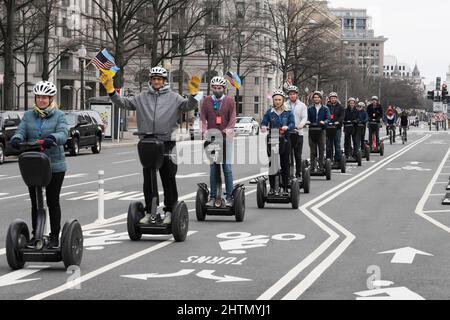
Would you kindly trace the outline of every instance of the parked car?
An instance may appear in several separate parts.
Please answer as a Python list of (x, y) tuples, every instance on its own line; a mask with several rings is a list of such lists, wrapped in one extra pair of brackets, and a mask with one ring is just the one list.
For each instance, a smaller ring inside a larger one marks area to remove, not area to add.
[(103, 140), (105, 132), (106, 126), (103, 121), (100, 115), (97, 111), (91, 110), (87, 110), (83, 111), (86, 112), (90, 116), (94, 123), (98, 124), (99, 128), (100, 126), (102, 130), (102, 140)]
[(103, 133), (101, 125), (99, 125), (97, 120), (92, 115), (91, 111), (66, 111), (66, 118), (69, 125), (69, 130), (68, 139), (65, 145), (65, 150), (69, 151), (71, 156), (77, 156), (81, 149), (86, 149), (90, 148), (94, 154), (100, 154), (103, 137)]
[(237, 117), (235, 126), (234, 131), (236, 135), (240, 134), (259, 135), (259, 125), (257, 121), (252, 117)]
[(4, 163), (5, 157), (10, 156), (15, 156), (21, 153), (15, 149), (11, 147), (9, 143), (15, 132), (20, 123), (23, 116), (24, 112), (16, 111), (7, 111), (5, 112), (0, 112), (0, 165)]

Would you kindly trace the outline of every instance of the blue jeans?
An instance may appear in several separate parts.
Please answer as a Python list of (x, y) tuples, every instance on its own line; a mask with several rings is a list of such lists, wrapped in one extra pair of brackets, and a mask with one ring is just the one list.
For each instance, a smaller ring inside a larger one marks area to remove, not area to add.
[[(342, 155), (341, 146), (341, 141), (342, 129), (340, 128), (338, 129), (337, 130), (336, 135), (333, 141), (331, 141), (327, 139), (327, 158), (334, 160), (336, 162), (340, 162), (341, 160)], [(334, 159), (332, 158), (333, 152), (334, 150)]]
[[(228, 199), (232, 197), (233, 187), (233, 181), (232, 168), (231, 164), (222, 164), (222, 169), (225, 177), (226, 193), (225, 192), (227, 200)], [(210, 191), (211, 189), (210, 197), (213, 198), (217, 198), (217, 192), (216, 183), (217, 181), (215, 165), (211, 165), (210, 168)]]
[[(224, 144), (226, 145), (225, 159), (225, 163), (221, 164), (225, 178), (225, 182), (226, 190), (225, 194), (227, 199), (231, 199), (234, 186), (233, 183), (232, 164), (233, 154), (233, 150), (234, 146), (233, 142), (226, 141)], [(216, 184), (217, 180), (216, 175), (215, 165), (210, 165), (210, 198), (217, 198), (217, 191)]]

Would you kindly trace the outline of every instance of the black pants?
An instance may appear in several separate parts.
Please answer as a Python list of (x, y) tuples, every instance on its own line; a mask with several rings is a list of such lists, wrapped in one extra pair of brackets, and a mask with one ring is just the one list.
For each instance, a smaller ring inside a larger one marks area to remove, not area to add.
[(291, 152), (293, 153), (295, 161), (295, 173), (296, 177), (300, 177), (302, 172), (302, 151), (303, 147), (304, 137), (297, 134), (291, 134), (290, 137), (291, 148)]
[[(50, 184), (46, 188), (46, 200), (49, 212), (51, 232), (50, 235), (52, 237), (58, 237), (60, 232), (61, 217), (60, 196), (61, 189), (65, 176), (65, 172), (61, 172), (59, 173), (53, 173), (52, 178)], [(37, 205), (36, 192), (35, 188), (29, 188), (29, 192), (32, 206), (32, 233), (34, 237), (36, 229), (37, 223)]]
[[(309, 137), (310, 153), (310, 159), (313, 166), (313, 168), (317, 168), (317, 157), (319, 157), (319, 162), (318, 166), (320, 170), (323, 170), (325, 161), (326, 136), (326, 132), (324, 131), (323, 131), (318, 139), (318, 141), (314, 141), (311, 137), (312, 136)], [(318, 155), (317, 153), (317, 149), (319, 150)]]
[[(289, 140), (285, 140), (284, 145), (282, 152), (279, 153), (280, 159), (281, 169), (282, 187), (286, 189), (289, 184), (289, 174), (290, 168), (289, 164), (291, 148), (291, 145)], [(275, 187), (275, 179), (276, 175), (269, 175), (269, 179), (270, 187), (273, 188)], [(270, 151), (270, 143), (268, 147)]]
[[(176, 181), (176, 177), (178, 166), (171, 160), (169, 156), (165, 156), (164, 161), (162, 166), (159, 170), (160, 177), (162, 182), (164, 194), (164, 210), (165, 212), (169, 211), (172, 212), (173, 206), (178, 200), (178, 194)], [(150, 210), (153, 197), (158, 197), (157, 206), (159, 206), (159, 201), (158, 190), (152, 190), (151, 177), (151, 170), (145, 168), (143, 169), (144, 181), (144, 194), (147, 212), (151, 211)], [(165, 154), (169, 154), (172, 150), (175, 145), (175, 142), (165, 142)]]
[(357, 131), (355, 130), (350, 134), (346, 133), (345, 136), (345, 153), (346, 157), (355, 156), (356, 156), (357, 151), (360, 150), (361, 142), (361, 138)]

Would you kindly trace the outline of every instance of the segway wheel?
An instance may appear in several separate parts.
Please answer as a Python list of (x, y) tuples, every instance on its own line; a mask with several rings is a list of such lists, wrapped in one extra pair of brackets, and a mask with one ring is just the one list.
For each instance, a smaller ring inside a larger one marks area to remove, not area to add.
[(370, 160), (370, 148), (368, 147), (366, 147), (365, 152), (365, 156), (367, 161), (369, 162)]
[(380, 156), (384, 156), (384, 143), (381, 142), (380, 145)]
[(12, 270), (17, 270), (21, 269), (25, 266), (25, 261), (21, 252), (19, 251), (26, 246), (29, 241), (29, 232), (28, 228), (26, 224), (23, 220), (18, 219), (13, 222), (9, 227), (7, 232), (6, 243), (6, 255), (8, 264)]
[(310, 184), (311, 180), (310, 175), (310, 170), (309, 168), (305, 170), (305, 172), (302, 177), (303, 179), (302, 181), (304, 193), (307, 194), (311, 193), (310, 192)]
[(257, 205), (259, 209), (263, 209), (265, 205), (266, 199), (266, 188), (267, 190), (266, 182), (263, 180), (259, 180), (257, 186)]
[(342, 156), (341, 159), (340, 163), (341, 169), (341, 173), (344, 173), (345, 175), (346, 171), (346, 160), (345, 156)]
[(144, 211), (144, 207), (142, 203), (140, 202), (134, 202), (132, 203), (131, 203), (128, 210), (127, 223), (127, 229), (130, 240), (134, 241), (138, 241), (142, 238), (142, 234), (137, 226), (138, 226), (139, 221), (143, 218), (145, 214)]
[(71, 266), (80, 266), (83, 254), (83, 237), (82, 230), (81, 226), (78, 221), (74, 220), (66, 223), (63, 229), (61, 249), (62, 259), (65, 266), (67, 268)]
[(325, 170), (326, 180), (331, 180), (332, 164), (330, 159), (327, 159), (325, 163)]
[(172, 234), (176, 242), (182, 242), (186, 239), (188, 231), (189, 223), (189, 219), (188, 210), (186, 205), (184, 201), (176, 203), (176, 204), (172, 213)]
[(296, 179), (292, 181), (291, 186), (291, 192), (290, 197), (291, 195), (291, 201), (292, 207), (293, 209), (297, 209), (299, 208), (300, 194), (299, 182)]
[(245, 211), (245, 193), (243, 189), (239, 189), (236, 194), (236, 196), (234, 200), (234, 206), (235, 218), (237, 222), (242, 222), (244, 221)]
[(357, 160), (358, 166), (362, 166), (362, 153), (363, 152), (359, 151), (357, 153)]
[(308, 167), (309, 169), (310, 165), (308, 161), (308, 159), (307, 161), (306, 159), (302, 161), (302, 176), (304, 176), (307, 169)]
[(197, 192), (196, 201), (195, 208), (196, 206), (196, 214), (197, 220), (201, 222), (205, 221), (206, 217), (206, 213), (207, 193), (201, 188), (199, 188)]

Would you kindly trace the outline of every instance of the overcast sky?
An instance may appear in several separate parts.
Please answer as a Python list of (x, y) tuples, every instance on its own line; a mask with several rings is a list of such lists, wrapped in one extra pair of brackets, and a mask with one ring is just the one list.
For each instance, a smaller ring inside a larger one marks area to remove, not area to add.
[(372, 17), (372, 26), (375, 31), (375, 35), (382, 35), (390, 39), (385, 44), (385, 55), (395, 55), (399, 62), (406, 62), (413, 68), (416, 61), (422, 74), (426, 79), (427, 84), (440, 75), (444, 80), (450, 64), (450, 0), (444, 0), (332, 0), (328, 0), (329, 7), (360, 8), (366, 8)]

